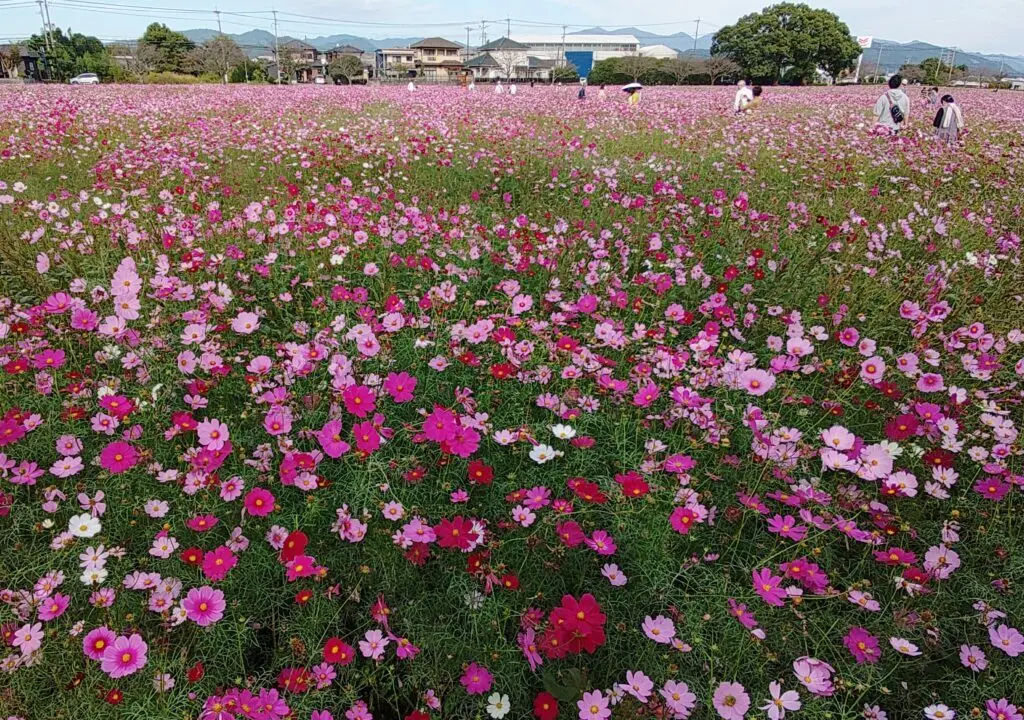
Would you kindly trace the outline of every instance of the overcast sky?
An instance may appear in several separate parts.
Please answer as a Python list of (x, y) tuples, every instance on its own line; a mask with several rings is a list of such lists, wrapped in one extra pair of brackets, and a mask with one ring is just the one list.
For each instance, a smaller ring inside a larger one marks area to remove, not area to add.
[[(668, 0), (524, 0), (514, 3), (479, 0), (288, 0), (277, 4), (278, 11), (325, 17), (331, 21), (279, 16), (279, 33), (299, 37), (347, 33), (372, 38), (437, 35), (464, 39), (468, 21), (475, 25), (470, 41), (479, 41), (479, 20), (489, 20), (487, 35), (492, 39), (505, 33), (505, 22), (496, 22), (511, 14), (513, 34), (561, 33), (560, 24), (571, 24), (570, 31), (595, 24), (610, 28), (633, 25), (662, 35), (682, 31), (694, 34), (696, 16), (701, 16), (700, 34), (706, 34), (768, 4), (766, 0), (717, 0), (713, 3), (688, 5)], [(868, 35), (903, 42), (917, 40), (974, 51), (1024, 56), (1024, 0), (905, 0), (896, 4), (890, 0), (811, 0), (811, 6), (823, 6), (838, 14), (854, 35)], [(178, 30), (200, 27), (216, 28), (213, 6), (220, 8), (224, 32), (240, 33), (253, 28), (273, 29), (269, 16), (258, 12), (274, 9), (274, 0), (167, 0), (49, 0), (52, 23), (107, 40), (137, 37), (150, 21), (161, 21)], [(0, 0), (0, 41), (27, 36), (41, 27), (37, 5), (30, 0)], [(238, 13), (257, 13), (255, 18), (227, 14)], [(84, 6), (97, 4), (106, 8), (89, 10)]]

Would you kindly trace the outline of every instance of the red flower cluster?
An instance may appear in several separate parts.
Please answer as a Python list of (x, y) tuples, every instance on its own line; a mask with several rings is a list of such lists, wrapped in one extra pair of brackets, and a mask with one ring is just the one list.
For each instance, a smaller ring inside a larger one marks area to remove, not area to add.
[(578, 654), (584, 651), (592, 655), (606, 641), (604, 626), (606, 618), (594, 596), (588, 593), (577, 600), (570, 595), (563, 596), (561, 605), (551, 611), (547, 628), (542, 638), (541, 649), (550, 658), (562, 658), (569, 654)]

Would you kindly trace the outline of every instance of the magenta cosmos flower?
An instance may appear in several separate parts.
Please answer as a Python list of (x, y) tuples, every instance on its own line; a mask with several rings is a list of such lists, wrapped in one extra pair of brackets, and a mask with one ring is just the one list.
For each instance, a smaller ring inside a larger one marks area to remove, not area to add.
[(264, 488), (256, 487), (249, 491), (246, 495), (244, 501), (245, 508), (250, 515), (261, 517), (269, 515), (274, 509), (274, 505), (275, 499), (272, 493)]
[(465, 688), (469, 695), (483, 694), (489, 691), (492, 687), (493, 677), (487, 669), (473, 662), (468, 665), (459, 681)]
[(89, 632), (83, 639), (83, 651), (86, 656), (95, 661), (101, 661), (106, 650), (116, 639), (116, 634), (104, 625)]
[(226, 605), (224, 594), (221, 590), (212, 588), (208, 586), (190, 589), (182, 604), (187, 618), (195, 622), (200, 626), (205, 627), (215, 623), (223, 617)]
[(713, 705), (716, 711), (723, 720), (742, 720), (750, 706), (750, 699), (743, 685), (738, 683), (722, 682), (716, 689), (713, 696)]
[(880, 654), (879, 641), (862, 627), (853, 627), (843, 639), (843, 643), (854, 657), (858, 664), (870, 664), (878, 662)]
[(147, 661), (147, 645), (139, 634), (133, 634), (129, 637), (119, 636), (104, 650), (102, 660), (101, 669), (112, 678), (118, 678), (130, 675), (143, 668)]
[(101, 467), (113, 474), (123, 473), (135, 466), (139, 458), (139, 453), (131, 444), (120, 441), (115, 441), (106, 446), (100, 454)]

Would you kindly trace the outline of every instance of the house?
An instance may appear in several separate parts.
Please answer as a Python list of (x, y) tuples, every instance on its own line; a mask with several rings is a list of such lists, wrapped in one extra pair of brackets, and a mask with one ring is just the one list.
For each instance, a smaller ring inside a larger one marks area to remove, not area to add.
[[(294, 67), (293, 77), (285, 79), (289, 82), (300, 83), (308, 83), (315, 82), (318, 77), (323, 78), (327, 77), (327, 61), (314, 46), (301, 41), (292, 39), (280, 44), (279, 48), (282, 58), (287, 58)], [(286, 67), (286, 63), (282, 62), (282, 67)]]
[(0, 44), (0, 77), (12, 81), (24, 82), (43, 81), (43, 68), (40, 56), (25, 45), (17, 44)]
[(408, 71), (415, 69), (415, 62), (416, 52), (410, 48), (387, 48), (375, 50), (375, 73), (377, 77), (405, 77)]
[(1007, 78), (1003, 81), (1010, 82), (1010, 89), (1015, 90), (1024, 90), (1024, 77), (1019, 77), (1017, 78)]
[(472, 72), (474, 78), (478, 80), (495, 80), (499, 79), (514, 80), (548, 80), (556, 60), (539, 58), (530, 55), (528, 46), (506, 37), (503, 37), (481, 46), (478, 50), (479, 54), (467, 61), (464, 67)]
[(464, 66), (460, 57), (463, 51), (463, 45), (438, 37), (432, 37), (413, 43), (409, 48), (415, 52), (415, 65), (419, 76), (424, 78), (443, 81), (453, 79), (459, 74)]
[(340, 45), (324, 52), (324, 57), (328, 63), (345, 55), (352, 55), (362, 60), (365, 53), (362, 49), (351, 45)]

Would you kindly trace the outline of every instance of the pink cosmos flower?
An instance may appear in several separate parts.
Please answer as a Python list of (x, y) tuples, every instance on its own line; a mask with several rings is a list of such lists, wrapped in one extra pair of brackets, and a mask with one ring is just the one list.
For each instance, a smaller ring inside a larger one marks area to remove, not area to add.
[(343, 426), (341, 421), (337, 419), (331, 419), (320, 430), (316, 432), (316, 437), (322, 449), (327, 456), (335, 459), (340, 457), (350, 450), (350, 445), (342, 439), (342, 434)]
[(860, 378), (866, 383), (875, 383), (881, 381), (885, 373), (886, 367), (885, 363), (879, 356), (872, 356), (861, 363)]
[(347, 411), (352, 414), (362, 419), (374, 411), (376, 407), (375, 403), (376, 397), (371, 389), (362, 385), (349, 385), (341, 395)]
[(255, 332), (260, 326), (259, 318), (255, 313), (242, 311), (231, 321), (231, 327), (234, 332), (245, 335)]
[(95, 661), (102, 661), (104, 653), (108, 646), (112, 644), (116, 638), (116, 634), (105, 626), (101, 626), (89, 632), (83, 639), (83, 651), (86, 656)]
[(604, 696), (600, 690), (594, 690), (589, 692), (585, 692), (580, 700), (577, 701), (578, 714), (579, 720), (606, 720), (611, 716), (612, 712), (609, 706), (609, 698)]
[(196, 428), (199, 443), (210, 450), (215, 451), (222, 449), (229, 439), (230, 435), (229, 428), (218, 419), (211, 419), (201, 421)]
[(690, 508), (681, 506), (677, 506), (673, 511), (669, 518), (670, 524), (675, 531), (682, 535), (687, 535), (694, 526), (699, 522), (699, 518), (696, 512)]
[(626, 674), (626, 682), (618, 685), (619, 689), (631, 695), (641, 702), (646, 704), (654, 688), (654, 684), (652, 680), (641, 671), (635, 671), (629, 670)]
[(668, 707), (672, 712), (677, 720), (686, 720), (696, 706), (696, 695), (691, 692), (685, 682), (679, 682), (672, 680), (668, 680), (659, 692)]
[(633, 398), (633, 403), (635, 406), (645, 408), (652, 404), (659, 397), (659, 391), (657, 385), (649, 382), (646, 386), (637, 391)]
[(642, 629), (648, 638), (660, 644), (671, 644), (676, 633), (676, 629), (673, 622), (669, 619), (660, 615), (654, 618), (647, 616), (642, 625)]
[(752, 368), (741, 372), (737, 379), (738, 386), (752, 396), (762, 396), (771, 390), (774, 386), (776, 381), (775, 377), (772, 373), (756, 368)]
[(802, 704), (799, 699), (799, 694), (795, 691), (790, 690), (782, 693), (780, 683), (773, 681), (769, 687), (771, 698), (760, 709), (765, 710), (770, 720), (782, 720), (785, 716), (786, 711), (791, 711), (795, 712), (801, 708)]
[(61, 593), (57, 593), (49, 597), (43, 599), (40, 603), (38, 612), (39, 620), (48, 621), (58, 618), (65, 612), (71, 601), (70, 597)]
[(423, 426), (424, 435), (430, 440), (439, 443), (448, 441), (452, 439), (460, 427), (455, 414), (445, 408), (435, 407), (433, 411), (424, 419)]
[(382, 660), (386, 647), (390, 641), (380, 630), (370, 630), (365, 633), (364, 639), (359, 641), (359, 648), (364, 657), (374, 660)]
[(101, 467), (113, 474), (119, 474), (130, 470), (139, 461), (139, 453), (131, 444), (120, 441), (115, 441), (106, 446), (100, 454)]
[(484, 667), (480, 666), (476, 663), (472, 661), (467, 667), (461, 677), (460, 682), (465, 688), (467, 693), (471, 695), (483, 694), (487, 692), (491, 689), (493, 681), (493, 677), (489, 671)]
[(283, 408), (273, 408), (265, 414), (263, 423), (266, 431), (273, 436), (278, 436), (286, 434), (291, 431), (292, 423), (291, 413)]
[(975, 672), (979, 672), (988, 667), (988, 663), (986, 655), (982, 649), (976, 646), (964, 644), (960, 646), (959, 657), (963, 666), (970, 669)]
[(42, 624), (38, 622), (34, 624), (26, 624), (15, 631), (12, 642), (12, 645), (19, 648), (23, 656), (30, 655), (41, 647), (43, 637)]
[(725, 720), (742, 720), (750, 707), (750, 699), (743, 685), (739, 683), (723, 682), (717, 686), (713, 696), (713, 705), (719, 716)]
[(220, 589), (215, 589), (208, 586), (190, 589), (188, 593), (182, 602), (187, 618), (195, 622), (202, 627), (206, 627), (220, 620), (223, 616), (226, 605), (224, 594)]
[(246, 494), (243, 502), (246, 510), (249, 514), (258, 517), (264, 517), (273, 512), (275, 501), (274, 495), (269, 491), (260, 487), (255, 487)]
[(778, 576), (774, 576), (769, 568), (765, 568), (753, 571), (752, 576), (754, 588), (763, 601), (772, 606), (779, 607), (785, 606), (784, 600), (786, 596), (786, 590), (780, 586), (784, 578)]
[(942, 375), (934, 373), (924, 373), (918, 379), (916, 386), (917, 390), (921, 392), (941, 392), (947, 390)]
[(1011, 701), (1005, 698), (1001, 698), (998, 700), (992, 699), (986, 700), (986, 712), (991, 720), (1024, 720), (1024, 716)]
[(881, 654), (878, 640), (862, 627), (852, 627), (842, 641), (858, 664), (872, 664), (878, 662)]
[(820, 697), (828, 697), (834, 694), (834, 686), (831, 679), (835, 669), (829, 664), (817, 659), (805, 656), (793, 661), (793, 672), (800, 683), (811, 693)]
[(112, 678), (118, 678), (130, 675), (141, 669), (146, 665), (148, 647), (139, 634), (133, 634), (129, 637), (119, 636), (104, 650), (100, 668)]
[(394, 402), (399, 403), (404, 403), (412, 400), (414, 396), (414, 392), (418, 382), (416, 377), (412, 376), (404, 372), (396, 373), (389, 373), (383, 384), (384, 389), (391, 397)]
[(224, 579), (228, 573), (237, 563), (237, 559), (231, 551), (231, 550), (224, 546), (220, 546), (214, 550), (208, 552), (203, 556), (202, 569), (204, 576), (212, 581), (219, 581)]
[(353, 426), (353, 438), (355, 442), (357, 450), (364, 453), (371, 453), (377, 450), (380, 446), (380, 435), (372, 422), (364, 421)]
[(988, 627), (990, 641), (993, 646), (1002, 651), (1010, 657), (1014, 658), (1024, 652), (1024, 636), (1017, 629), (1001, 623), (997, 628), (994, 623)]

